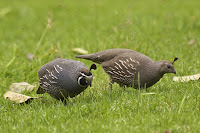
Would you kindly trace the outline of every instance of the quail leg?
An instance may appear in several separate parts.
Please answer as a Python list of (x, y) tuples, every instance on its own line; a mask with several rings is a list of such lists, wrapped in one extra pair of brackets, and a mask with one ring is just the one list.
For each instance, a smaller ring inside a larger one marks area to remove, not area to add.
[(67, 104), (67, 100), (66, 99), (62, 101), (65, 107)]
[(112, 92), (112, 84), (113, 83), (109, 82), (109, 90), (111, 94)]
[(122, 87), (125, 92), (126, 90), (126, 86), (125, 85)]
[(129, 90), (125, 88), (129, 87), (124, 85), (122, 87), (124, 91), (129, 92)]
[(112, 92), (112, 85), (113, 83), (111, 78), (109, 84), (110, 95)]

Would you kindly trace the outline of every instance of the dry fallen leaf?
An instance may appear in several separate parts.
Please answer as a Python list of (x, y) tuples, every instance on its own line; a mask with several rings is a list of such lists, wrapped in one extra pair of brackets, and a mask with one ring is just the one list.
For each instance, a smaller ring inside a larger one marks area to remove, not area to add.
[(197, 75), (192, 75), (188, 76), (176, 77), (178, 76), (173, 77), (173, 81), (187, 82), (189, 81), (198, 80), (200, 79), (200, 74), (195, 74)]
[(85, 50), (80, 48), (75, 48), (73, 49), (72, 50), (72, 51), (79, 54), (84, 54), (82, 55), (87, 54), (88, 54), (88, 51)]
[(11, 84), (9, 89), (11, 90), (9, 91), (18, 92), (16, 93), (21, 93), (25, 91), (31, 92), (31, 90), (32, 92), (35, 87), (35, 85), (32, 85), (26, 82), (20, 82), (18, 83), (13, 83)]
[(7, 99), (9, 98), (10, 100), (16, 103), (27, 103), (31, 100), (39, 98), (37, 97), (32, 97), (24, 95), (10, 91), (8, 91), (4, 94), (4, 98)]

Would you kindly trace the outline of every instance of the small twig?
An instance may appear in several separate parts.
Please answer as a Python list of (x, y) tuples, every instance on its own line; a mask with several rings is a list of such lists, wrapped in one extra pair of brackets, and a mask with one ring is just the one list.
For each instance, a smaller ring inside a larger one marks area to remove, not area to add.
[(57, 46), (60, 58), (62, 58), (62, 53), (60, 48), (60, 44), (58, 43), (57, 42)]
[(35, 55), (35, 54), (37, 51), (46, 33), (48, 28), (48, 26), (46, 26), (46, 27), (42, 34), (38, 43), (37, 44), (33, 55)]
[(37, 44), (33, 55), (35, 55), (35, 54), (37, 51), (46, 33), (48, 29), (52, 28), (52, 19), (50, 16), (47, 20), (48, 22), (45, 29), (44, 30), (40, 38), (40, 39)]

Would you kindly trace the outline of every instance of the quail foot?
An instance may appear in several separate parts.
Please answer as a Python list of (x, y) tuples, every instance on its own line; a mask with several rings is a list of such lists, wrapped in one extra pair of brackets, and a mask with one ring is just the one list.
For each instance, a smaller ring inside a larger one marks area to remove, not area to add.
[(110, 49), (102, 51), (96, 53), (85, 55), (77, 55), (76, 58), (81, 58), (85, 59), (90, 60), (101, 65), (106, 73), (110, 76), (110, 80), (111, 84), (110, 88), (112, 88), (112, 83), (116, 82), (117, 83), (121, 86), (126, 87), (134, 87), (135, 89), (142, 88), (147, 88), (153, 85), (159, 81), (163, 76), (164, 74), (168, 73), (172, 73), (176, 74), (176, 72), (174, 68), (174, 62), (179, 58), (175, 58), (173, 62), (170, 62), (165, 60), (155, 61), (145, 55), (135, 51), (128, 49)]
[(64, 59), (58, 58), (44, 65), (38, 70), (39, 82), (40, 85), (37, 91), (37, 94), (42, 94), (46, 92), (51, 96), (56, 99), (63, 101), (64, 101), (69, 97), (73, 97), (79, 94), (85, 90), (88, 86), (92, 84), (93, 76), (91, 72), (91, 69), (96, 69), (96, 65), (95, 64), (91, 65), (90, 70), (87, 69), (87, 68), (82, 62), (69, 59)]

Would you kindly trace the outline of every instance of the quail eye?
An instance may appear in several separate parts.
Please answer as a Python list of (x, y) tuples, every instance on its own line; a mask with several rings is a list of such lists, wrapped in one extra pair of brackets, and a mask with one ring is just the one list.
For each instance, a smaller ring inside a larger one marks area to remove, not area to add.
[(97, 59), (100, 60), (101, 59), (100, 56), (97, 56)]
[(170, 65), (167, 65), (167, 68), (170, 69), (171, 68)]
[(81, 78), (80, 81), (79, 81), (81, 86), (85, 86), (89, 84), (88, 83), (85, 78)]

